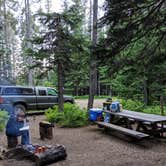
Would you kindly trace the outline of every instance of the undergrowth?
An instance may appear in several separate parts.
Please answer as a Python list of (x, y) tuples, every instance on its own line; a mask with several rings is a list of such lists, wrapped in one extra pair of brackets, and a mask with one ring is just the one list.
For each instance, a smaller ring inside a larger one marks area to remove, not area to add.
[(7, 120), (8, 120), (9, 116), (7, 111), (4, 111), (0, 110), (0, 131), (3, 131), (4, 127), (5, 128)]
[(87, 111), (80, 108), (79, 107), (79, 106), (71, 104), (65, 104), (64, 107), (64, 111), (59, 113), (57, 105), (52, 108), (50, 108), (45, 112), (46, 118), (49, 122), (58, 124), (59, 126), (64, 127), (79, 127), (84, 126), (88, 124), (88, 116)]
[[(153, 114), (159, 114), (160, 116), (161, 112), (161, 109), (159, 105), (155, 105), (145, 106), (142, 102), (135, 100), (128, 99), (128, 100), (121, 99), (117, 99), (122, 105), (123, 109), (134, 111), (139, 112), (141, 112)], [(164, 115), (166, 115), (166, 107), (164, 107)]]

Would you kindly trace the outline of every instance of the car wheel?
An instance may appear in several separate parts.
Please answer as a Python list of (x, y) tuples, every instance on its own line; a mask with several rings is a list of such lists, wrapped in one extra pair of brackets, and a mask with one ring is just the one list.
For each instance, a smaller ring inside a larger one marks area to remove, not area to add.
[(20, 112), (24, 112), (24, 114), (26, 110), (24, 105), (20, 104), (18, 104), (14, 106), (14, 111), (15, 115), (19, 114)]
[(73, 104), (73, 102), (71, 101), (65, 101), (66, 104)]

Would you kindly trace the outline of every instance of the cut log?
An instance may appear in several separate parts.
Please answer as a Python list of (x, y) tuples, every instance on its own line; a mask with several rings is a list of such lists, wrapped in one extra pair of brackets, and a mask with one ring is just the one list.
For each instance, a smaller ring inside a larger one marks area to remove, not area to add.
[(66, 149), (63, 145), (55, 145), (53, 146), (47, 146), (46, 150), (44, 152), (38, 153), (33, 153), (28, 150), (24, 148), (24, 146), (17, 147), (10, 150), (4, 154), (5, 158), (8, 159), (24, 160), (28, 160), (33, 161), (36, 165), (37, 166), (43, 166), (56, 162), (66, 159), (67, 156)]
[(49, 164), (62, 160), (64, 160), (67, 156), (66, 150), (64, 146), (62, 145), (57, 145), (55, 146), (54, 146), (50, 149), (47, 150), (43, 153), (36, 154), (37, 158), (36, 159), (36, 165), (39, 166), (44, 166), (48, 164)]
[(7, 140), (8, 148), (13, 148), (17, 146), (18, 142), (18, 138), (16, 137), (7, 136)]
[(51, 129), (55, 126), (54, 125), (48, 122), (44, 121), (40, 122), (39, 125), (40, 137), (43, 141), (46, 137), (48, 139), (52, 139), (53, 137), (53, 129)]
[(4, 152), (4, 156), (6, 159), (10, 159), (23, 160), (27, 159), (35, 162), (36, 160), (36, 158), (34, 154), (29, 151), (25, 149), (21, 146), (19, 146), (14, 148), (13, 148), (8, 151), (5, 153)]

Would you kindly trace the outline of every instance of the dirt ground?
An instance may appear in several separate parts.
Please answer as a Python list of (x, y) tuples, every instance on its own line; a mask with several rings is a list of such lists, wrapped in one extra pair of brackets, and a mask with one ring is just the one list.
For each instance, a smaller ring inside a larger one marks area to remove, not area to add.
[[(132, 142), (112, 135), (108, 133), (103, 132), (103, 130), (99, 128), (95, 125), (91, 125), (86, 127), (72, 129), (64, 128), (58, 128), (56, 125), (53, 129), (54, 138), (51, 140), (47, 140), (41, 141), (39, 134), (39, 122), (45, 119), (44, 115), (33, 117), (29, 117), (30, 122), (30, 126), (31, 142), (34, 144), (46, 145), (50, 144), (62, 144), (66, 146), (68, 156), (67, 156), (66, 160), (51, 164), (51, 166), (166, 166), (166, 141), (158, 139), (151, 139), (145, 140), (141, 142)], [(0, 166), (33, 166), (34, 163), (27, 161), (5, 160), (0, 161)], [(6, 137), (4, 133), (0, 133), (0, 146), (7, 146)], [(78, 100), (76, 101), (80, 106), (84, 107), (88, 100)], [(95, 100), (95, 107), (102, 107), (103, 100)]]

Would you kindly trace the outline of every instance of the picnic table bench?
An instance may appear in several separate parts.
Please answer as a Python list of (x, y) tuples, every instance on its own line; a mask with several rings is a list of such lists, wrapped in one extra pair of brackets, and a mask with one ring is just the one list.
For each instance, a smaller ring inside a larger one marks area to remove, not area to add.
[(103, 126), (109, 128), (113, 130), (115, 130), (121, 133), (135, 138), (141, 140), (141, 139), (149, 137), (149, 135), (144, 133), (129, 129), (119, 126), (109, 123), (105, 122), (96, 122), (98, 125)]

